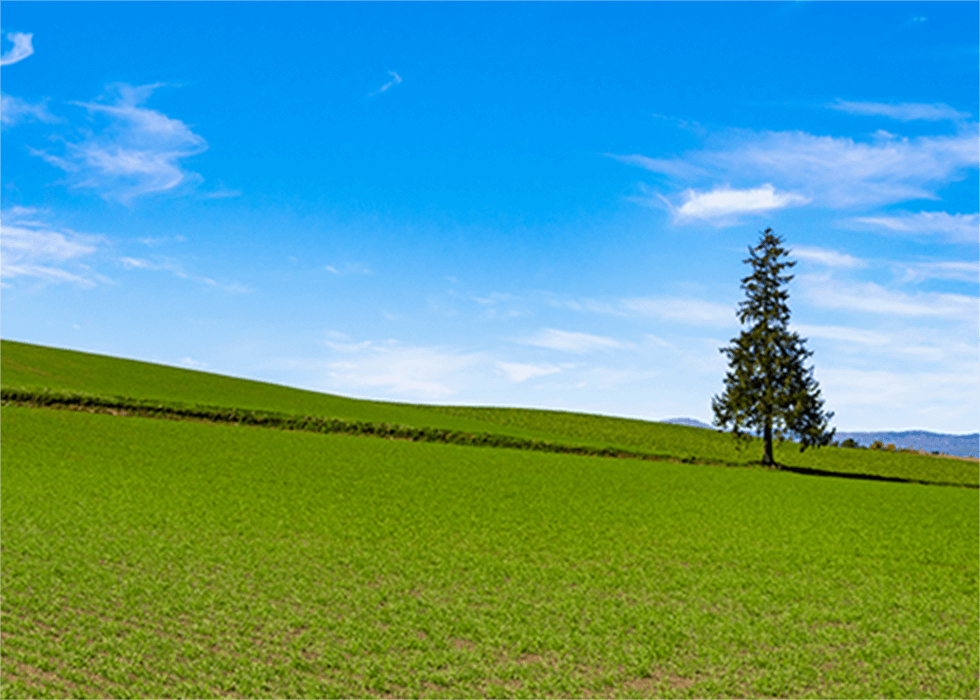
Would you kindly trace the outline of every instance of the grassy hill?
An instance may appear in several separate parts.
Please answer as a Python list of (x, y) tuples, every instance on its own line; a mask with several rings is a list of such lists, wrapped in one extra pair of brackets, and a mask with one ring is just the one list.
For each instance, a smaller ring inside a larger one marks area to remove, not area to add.
[[(473, 433), (486, 433), (554, 443), (616, 449), (690, 461), (747, 466), (756, 463), (762, 454), (759, 442), (742, 451), (736, 450), (730, 436), (706, 430), (656, 422), (556, 411), (502, 408), (432, 406), (359, 400), (197, 371), (8, 341), (0, 341), (0, 383), (6, 388), (49, 389), (95, 395), (276, 412)], [(980, 470), (975, 462), (907, 454), (893, 454), (835, 448), (799, 452), (798, 446), (788, 443), (777, 448), (776, 457), (781, 464), (800, 469), (975, 486), (980, 485)]]
[(0, 698), (27, 697), (978, 697), (978, 495), (971, 489), (814, 477), (779, 471), (612, 459), (261, 429), (188, 421), (153, 420), (6, 405), (0, 408), (3, 450), (0, 496)]
[[(695, 697), (740, 696), (853, 697), (978, 697), (980, 533), (976, 489), (814, 476), (748, 467), (758, 454), (736, 452), (727, 436), (694, 428), (554, 411), (426, 406), (363, 401), (187, 370), (4, 341), (0, 347), (3, 394), (89, 401), (88, 410), (50, 410), (6, 398), (0, 412), (3, 463), (0, 493), (0, 697)], [(678, 460), (615, 459), (250, 427), (227, 416), (303, 417), (388, 424), (629, 450)], [(784, 448), (781, 459), (822, 469), (975, 484), (976, 463), (836, 448), (798, 454)], [(141, 406), (157, 407), (156, 420), (119, 417)]]

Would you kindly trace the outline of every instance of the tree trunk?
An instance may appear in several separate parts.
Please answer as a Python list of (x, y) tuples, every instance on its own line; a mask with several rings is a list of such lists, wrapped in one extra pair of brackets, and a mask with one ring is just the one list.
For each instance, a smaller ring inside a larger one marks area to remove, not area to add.
[(772, 439), (772, 423), (771, 418), (767, 418), (764, 429), (764, 447), (763, 464), (766, 466), (773, 466), (775, 463), (773, 456)]

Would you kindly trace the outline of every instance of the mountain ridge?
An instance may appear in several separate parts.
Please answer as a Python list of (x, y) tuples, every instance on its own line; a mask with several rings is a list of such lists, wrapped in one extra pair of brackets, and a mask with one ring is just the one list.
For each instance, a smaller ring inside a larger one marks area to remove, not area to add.
[[(879, 440), (886, 445), (893, 444), (898, 448), (914, 448), (931, 452), (939, 452), (955, 456), (980, 458), (980, 433), (960, 434), (937, 433), (925, 430), (911, 429), (899, 431), (839, 431), (834, 435), (837, 441), (852, 439), (860, 445), (866, 447)], [(717, 428), (697, 419), (684, 417), (663, 420), (659, 422), (713, 430)]]

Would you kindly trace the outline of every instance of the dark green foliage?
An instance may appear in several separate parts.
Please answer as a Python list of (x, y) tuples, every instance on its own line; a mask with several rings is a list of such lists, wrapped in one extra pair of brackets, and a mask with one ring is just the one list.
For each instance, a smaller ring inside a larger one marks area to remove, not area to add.
[(848, 438), (839, 443), (839, 447), (853, 449), (860, 448), (860, 444), (852, 438)]
[(774, 465), (772, 442), (774, 437), (781, 442), (790, 436), (799, 443), (801, 452), (808, 447), (817, 447), (831, 444), (835, 430), (828, 430), (828, 424), (834, 413), (823, 411), (823, 401), (812, 368), (805, 368), (805, 361), (813, 354), (804, 347), (805, 340), (788, 328), (790, 313), (786, 285), (794, 276), (782, 273), (797, 264), (787, 259), (788, 253), (782, 246), (783, 240), (769, 228), (762, 233), (757, 247), (749, 249), (750, 257), (743, 262), (752, 265), (753, 273), (740, 281), (747, 298), (739, 306), (738, 316), (741, 323), (749, 326), (727, 347), (720, 350), (728, 357), (730, 369), (725, 376), (725, 393), (712, 399), (716, 425), (731, 429), (737, 440), (747, 433), (761, 434), (764, 444), (763, 464)]
[(876, 440), (870, 444), (870, 449), (894, 453), (896, 451), (900, 452), (913, 453), (917, 451), (907, 448), (901, 449), (897, 449), (895, 444), (893, 443), (884, 444), (882, 440)]

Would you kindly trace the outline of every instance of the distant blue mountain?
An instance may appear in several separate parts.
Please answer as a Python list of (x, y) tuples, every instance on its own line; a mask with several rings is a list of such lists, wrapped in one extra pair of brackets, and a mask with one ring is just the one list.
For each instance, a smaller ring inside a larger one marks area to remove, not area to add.
[(658, 422), (678, 425), (715, 430), (714, 427), (697, 419), (680, 417), (682, 418), (675, 418), (663, 420)]
[(980, 457), (980, 433), (976, 433), (964, 435), (942, 434), (919, 430), (909, 430), (907, 431), (874, 431), (864, 432), (838, 431), (834, 438), (840, 441), (850, 438), (863, 446), (869, 446), (872, 442), (879, 440), (886, 445), (893, 444), (897, 447), (912, 447), (930, 452), (936, 451), (951, 455), (969, 457)]
[[(968, 457), (980, 457), (980, 433), (961, 435), (935, 433), (922, 430), (909, 430), (905, 431), (838, 431), (835, 435), (835, 440), (842, 441), (849, 438), (863, 446), (869, 446), (878, 439), (885, 445), (892, 444), (899, 448), (913, 448), (933, 452), (940, 452), (950, 455)], [(658, 422), (715, 430), (716, 428), (700, 420), (682, 417), (663, 420)]]

